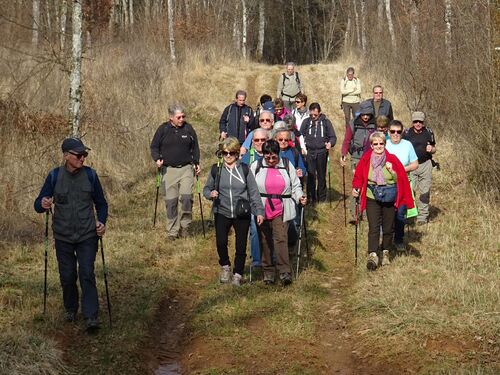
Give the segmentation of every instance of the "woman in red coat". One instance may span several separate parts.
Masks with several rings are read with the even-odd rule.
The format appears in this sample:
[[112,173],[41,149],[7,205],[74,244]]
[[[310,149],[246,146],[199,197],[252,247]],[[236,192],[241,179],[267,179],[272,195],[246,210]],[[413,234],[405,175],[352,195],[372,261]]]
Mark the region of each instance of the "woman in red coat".
[[355,170],[352,186],[352,193],[354,197],[360,199],[360,215],[366,210],[369,226],[368,237],[368,254],[367,269],[374,270],[379,266],[379,256],[378,252],[380,232],[380,226],[382,226],[383,238],[382,265],[389,265],[389,250],[392,246],[395,212],[394,207],[398,208],[404,204],[408,208],[414,207],[409,182],[404,167],[397,157],[385,150],[386,137],[382,132],[375,132],[369,137],[371,150],[366,151],[363,155]]

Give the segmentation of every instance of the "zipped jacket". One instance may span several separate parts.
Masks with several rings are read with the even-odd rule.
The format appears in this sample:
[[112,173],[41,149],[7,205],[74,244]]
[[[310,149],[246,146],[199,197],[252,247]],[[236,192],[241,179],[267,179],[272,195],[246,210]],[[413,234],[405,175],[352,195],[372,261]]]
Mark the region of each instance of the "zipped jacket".
[[[234,103],[232,103],[224,109],[219,122],[219,128],[220,132],[226,132],[230,136],[237,138],[241,144],[243,143],[249,133],[255,125],[254,116],[252,108],[246,104],[241,107]],[[245,122],[243,118],[245,115],[249,117],[248,123]]]

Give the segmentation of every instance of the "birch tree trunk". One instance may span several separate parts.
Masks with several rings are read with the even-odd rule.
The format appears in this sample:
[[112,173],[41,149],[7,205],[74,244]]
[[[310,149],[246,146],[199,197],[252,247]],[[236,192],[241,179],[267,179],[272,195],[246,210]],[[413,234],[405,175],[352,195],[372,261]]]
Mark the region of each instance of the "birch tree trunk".
[[130,26],[132,30],[134,23],[134,7],[133,0],[128,0],[129,2],[129,14]]
[[242,8],[242,55],[246,60],[247,54],[247,17],[248,19],[247,11],[246,0],[241,0]]
[[62,0],[61,4],[60,15],[60,48],[63,52],[65,48],[66,30],[67,8],[67,0]]
[[235,47],[236,51],[239,51],[241,46],[240,44],[241,42],[241,34],[239,26],[239,5],[238,1],[235,5],[235,9],[234,10],[235,14],[233,18],[233,30],[232,32],[233,36],[233,40],[235,44]]
[[391,0],[385,0],[385,9],[386,15],[389,34],[390,34],[391,42],[393,53],[395,53],[397,48],[395,35],[391,12]]
[[123,24],[126,29],[128,29],[129,23],[129,15],[128,11],[127,0],[122,0],[122,5],[121,10],[122,16],[124,21]]
[[361,43],[362,47],[363,55],[366,55],[367,47],[367,46],[366,25],[367,21],[366,0],[361,0],[361,18],[363,22],[362,21],[361,30]]
[[81,88],[81,70],[82,48],[82,9],[80,0],[73,0],[72,25],[72,68],[70,78],[69,110],[69,119],[71,131],[71,135],[74,137],[79,137],[80,115],[80,110],[82,93]]
[[377,29],[379,32],[380,33],[382,31],[383,27],[384,7],[386,5],[384,4],[384,0],[377,0]]
[[149,0],[144,0],[144,17],[146,21],[149,21],[151,17],[151,1]]
[[34,46],[38,46],[39,36],[40,13],[40,1],[38,0],[33,0],[32,5],[32,16],[33,20],[32,29],[32,45]]
[[419,16],[419,12],[417,4],[417,0],[411,0],[410,17],[410,40],[411,54],[412,60],[416,60],[419,55],[418,51],[419,47],[419,36],[418,32]]
[[447,56],[449,61],[451,61],[452,57],[452,24],[451,20],[452,16],[452,7],[451,0],[445,0],[445,23],[446,27],[445,34],[445,44]]
[[176,61],[175,43],[174,30],[174,17],[173,0],[168,0],[167,4],[168,10],[167,8],[168,14],[168,29],[169,37],[170,57],[172,62],[175,63]]
[[351,15],[350,12],[348,16],[346,28],[344,36],[344,54],[347,55],[348,48],[350,43],[350,36],[352,24],[351,17]]
[[263,56],[264,41],[265,35],[265,4],[264,0],[259,0],[259,22],[258,39],[256,55],[257,61],[261,61]]
[[49,0],[45,0],[45,12],[46,20],[47,30],[51,31],[51,26],[50,5]]
[[355,17],[356,33],[357,46],[360,47],[361,45],[361,37],[359,21],[359,15],[357,7],[357,2],[356,0],[352,0],[353,4],[353,8],[355,13]]

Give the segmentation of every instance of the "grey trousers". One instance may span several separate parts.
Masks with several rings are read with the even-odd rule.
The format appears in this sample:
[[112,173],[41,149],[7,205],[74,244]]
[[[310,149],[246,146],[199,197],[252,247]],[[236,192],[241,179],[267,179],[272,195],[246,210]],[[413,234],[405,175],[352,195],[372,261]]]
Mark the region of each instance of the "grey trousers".
[[350,124],[351,116],[351,112],[352,114],[352,119],[354,119],[356,115],[355,115],[358,110],[359,112],[359,103],[348,103],[342,102],[342,108],[344,113],[345,121],[345,125],[346,125]]
[[415,193],[418,212],[417,221],[428,221],[429,214],[430,192],[432,181],[432,160],[427,160],[427,161],[419,165],[416,170],[411,172],[411,177],[414,185],[414,189]]
[[[177,236],[181,227],[187,229],[192,221],[193,192],[194,178],[194,174],[192,165],[187,165],[180,168],[166,167],[166,172],[163,172],[162,179],[162,185],[164,189],[167,221],[166,227],[168,236]],[[180,211],[178,208],[180,202]]]

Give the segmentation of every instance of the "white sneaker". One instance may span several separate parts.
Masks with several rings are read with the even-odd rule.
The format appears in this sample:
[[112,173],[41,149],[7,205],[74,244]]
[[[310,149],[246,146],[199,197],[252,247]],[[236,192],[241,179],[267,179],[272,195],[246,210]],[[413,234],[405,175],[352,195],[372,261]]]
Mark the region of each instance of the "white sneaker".
[[389,250],[383,250],[382,261],[382,266],[390,265],[389,252]]
[[229,265],[226,265],[221,267],[221,271],[219,281],[220,279],[220,283],[224,283],[226,284],[230,282],[231,280],[231,270]]
[[367,266],[368,270],[373,271],[378,267],[379,259],[375,251],[368,254]]
[[242,275],[235,273],[234,275],[233,273],[232,284],[235,286],[241,286],[242,282]]

